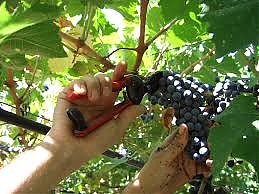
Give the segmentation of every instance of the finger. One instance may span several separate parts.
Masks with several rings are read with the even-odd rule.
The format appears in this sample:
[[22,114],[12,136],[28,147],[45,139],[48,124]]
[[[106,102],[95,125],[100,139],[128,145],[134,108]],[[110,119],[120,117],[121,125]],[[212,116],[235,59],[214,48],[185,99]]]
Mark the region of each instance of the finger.
[[87,76],[83,78],[85,87],[87,88],[87,91],[88,99],[93,102],[97,101],[99,98],[101,93],[100,90],[101,86],[100,85],[99,79],[95,78],[97,77],[89,76]]
[[107,75],[100,73],[96,75],[96,77],[99,81],[101,90],[100,93],[101,91],[101,95],[106,96],[110,96],[112,92],[112,84],[111,80]]
[[114,70],[112,77],[112,81],[116,81],[121,79],[121,77],[122,79],[127,70],[127,66],[126,62],[122,61],[121,62],[117,64]]
[[73,92],[77,94],[84,95],[88,92],[87,91],[85,84],[83,80],[78,80],[74,82],[73,85]]
[[202,163],[197,165],[196,167],[197,169],[197,173],[199,174],[203,174],[205,178],[206,177],[209,177],[211,172],[211,169],[213,161],[209,159],[206,160],[206,161]]
[[132,105],[121,113],[115,120],[117,124],[120,128],[122,133],[124,134],[125,129],[129,124],[131,122],[138,116],[146,111],[145,107],[140,105]]
[[[166,138],[163,143],[159,146],[157,150],[158,152],[163,151],[168,152],[172,152],[175,157],[181,152],[182,152],[186,145],[188,141],[188,129],[186,125],[184,124],[183,124],[179,126],[177,131]],[[173,158],[172,154],[171,157]]]
[[207,159],[206,162],[206,166],[210,168],[212,167],[213,161],[214,160]]

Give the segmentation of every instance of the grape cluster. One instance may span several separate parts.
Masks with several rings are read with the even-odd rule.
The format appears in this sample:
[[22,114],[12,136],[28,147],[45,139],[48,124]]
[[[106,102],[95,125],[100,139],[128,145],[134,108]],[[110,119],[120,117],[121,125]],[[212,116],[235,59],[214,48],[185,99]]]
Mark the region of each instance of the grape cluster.
[[188,126],[189,132],[189,141],[186,148],[187,152],[193,160],[202,161],[208,156],[209,152],[208,146],[206,141],[209,133],[209,128],[208,124],[210,117],[209,113],[206,110],[206,99],[205,97],[207,92],[212,92],[213,87],[208,84],[203,84],[191,77],[181,78],[180,74],[167,71],[163,71],[163,77],[159,81],[159,89],[149,96],[149,100],[152,105],[159,104],[165,108],[169,107],[173,107],[175,111],[176,122],[174,123],[178,126],[184,123]]
[[[207,140],[212,123],[212,119],[218,114],[222,113],[229,105],[232,100],[242,92],[251,93],[258,96],[258,87],[248,87],[246,81],[244,80],[231,81],[229,76],[225,76],[224,81],[220,81],[218,77],[215,80],[216,83],[214,87],[210,84],[205,84],[200,82],[192,77],[182,78],[180,74],[176,72],[167,71],[163,71],[163,75],[159,80],[159,88],[147,97],[152,105],[159,104],[165,108],[169,107],[173,107],[175,112],[175,124],[178,126],[184,123],[187,125],[189,132],[189,139],[186,148],[188,155],[194,160],[200,162],[204,161],[209,156],[209,150]],[[143,116],[143,120],[148,121],[147,116]]]
[[242,92],[247,93],[251,93],[255,94],[254,88],[252,87],[248,87],[248,86],[245,80],[241,80],[233,81],[230,80],[230,77],[226,76],[225,77],[224,81],[220,82],[218,77],[215,79],[216,83],[213,93],[213,97],[214,97],[213,101],[213,106],[211,106],[211,109],[212,113],[219,114],[223,112],[230,104],[231,101]]

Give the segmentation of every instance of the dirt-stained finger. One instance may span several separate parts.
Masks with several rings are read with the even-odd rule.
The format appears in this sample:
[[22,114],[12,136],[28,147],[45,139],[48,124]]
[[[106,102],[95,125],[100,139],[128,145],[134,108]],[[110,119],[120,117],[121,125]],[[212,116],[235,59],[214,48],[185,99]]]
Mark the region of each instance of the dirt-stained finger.
[[180,148],[181,150],[182,151],[187,143],[188,139],[188,129],[186,125],[184,124],[183,124],[179,126],[177,131],[167,137],[161,145],[160,147],[159,145],[159,149],[171,149]]

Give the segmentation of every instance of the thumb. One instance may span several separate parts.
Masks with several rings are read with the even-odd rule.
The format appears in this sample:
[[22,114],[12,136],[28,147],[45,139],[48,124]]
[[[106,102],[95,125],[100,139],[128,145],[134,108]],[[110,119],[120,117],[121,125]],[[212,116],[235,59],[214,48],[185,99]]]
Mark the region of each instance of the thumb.
[[138,116],[143,113],[146,112],[146,108],[144,106],[140,105],[133,105],[129,107],[119,114],[119,116],[115,119],[116,123],[119,127],[119,128],[124,130],[129,124],[131,122]]

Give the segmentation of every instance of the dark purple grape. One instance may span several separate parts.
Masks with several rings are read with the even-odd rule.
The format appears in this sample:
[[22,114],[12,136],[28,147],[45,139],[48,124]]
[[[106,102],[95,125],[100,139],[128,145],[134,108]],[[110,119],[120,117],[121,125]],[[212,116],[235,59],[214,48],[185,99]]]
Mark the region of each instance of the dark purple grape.
[[235,162],[232,158],[230,161],[229,159],[227,163],[228,167],[232,167],[231,168],[235,165]]
[[187,98],[183,101],[185,101],[185,105],[187,106],[191,106],[193,102],[193,100],[189,98]]
[[151,104],[154,105],[158,103],[158,98],[155,96],[151,96],[150,99]]
[[220,106],[222,110],[226,110],[225,109],[227,105],[225,101],[221,101],[219,104],[219,106]]
[[173,85],[174,81],[174,77],[172,76],[168,76],[167,79],[167,84],[169,85]]
[[205,120],[205,116],[203,114],[199,114],[197,119],[199,120],[197,121],[203,122]]
[[172,96],[173,100],[178,101],[182,100],[181,99],[181,93],[177,92],[175,92]]
[[199,155],[201,154],[195,153],[193,155],[193,160],[200,160],[201,156]]
[[185,90],[183,93],[183,95],[185,98],[192,97],[192,92],[189,90]]
[[192,114],[190,112],[186,112],[184,115],[184,117],[186,120],[190,120],[192,118]]
[[201,155],[203,157],[208,155],[209,151],[207,147],[201,147],[199,150],[200,157]]
[[174,87],[176,86],[170,85],[167,86],[167,91],[172,94],[174,93],[176,88]]
[[193,109],[192,109],[191,113],[195,116],[199,115],[200,111],[199,109],[195,108]]
[[160,78],[159,83],[160,86],[164,87],[166,84],[166,79],[164,78]]
[[196,123],[194,127],[194,129],[198,131],[202,129],[202,125],[200,123]]
[[187,122],[187,124],[186,124],[189,130],[190,131],[194,130],[194,124],[191,122]]

